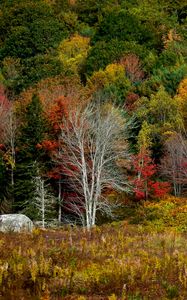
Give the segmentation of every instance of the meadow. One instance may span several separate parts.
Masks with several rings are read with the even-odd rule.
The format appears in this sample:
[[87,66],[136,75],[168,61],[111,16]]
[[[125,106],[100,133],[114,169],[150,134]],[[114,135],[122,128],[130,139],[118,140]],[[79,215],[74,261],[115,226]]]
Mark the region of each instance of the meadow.
[[[67,226],[60,229],[52,230],[34,229],[33,234],[17,233],[0,234],[0,299],[5,300],[49,300],[72,299],[83,300],[87,299],[100,300],[148,300],[187,299],[187,257],[186,253],[187,235],[185,230],[181,230],[176,226],[156,225],[147,220],[147,224],[131,224],[127,221],[119,221],[94,227],[90,232],[78,227]],[[147,211],[148,203],[142,210]],[[160,204],[155,203],[156,210]],[[153,202],[150,208],[153,212]],[[171,206],[175,211],[176,207]]]

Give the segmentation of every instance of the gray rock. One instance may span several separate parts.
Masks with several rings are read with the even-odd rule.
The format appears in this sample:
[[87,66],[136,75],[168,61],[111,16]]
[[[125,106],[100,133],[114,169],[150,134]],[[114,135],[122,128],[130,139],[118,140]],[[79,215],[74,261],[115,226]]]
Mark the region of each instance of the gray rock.
[[27,232],[31,232],[33,228],[33,222],[26,216],[22,214],[3,214],[5,215],[0,215],[0,231],[5,232],[19,232],[23,231]]

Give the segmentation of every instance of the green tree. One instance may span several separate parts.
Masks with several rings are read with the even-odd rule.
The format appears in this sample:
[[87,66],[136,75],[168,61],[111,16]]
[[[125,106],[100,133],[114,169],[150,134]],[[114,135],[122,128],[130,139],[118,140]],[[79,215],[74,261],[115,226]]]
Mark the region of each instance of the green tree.
[[3,43],[1,51],[0,50],[1,57],[12,56],[21,58],[25,58],[37,55],[36,54],[45,52],[48,48],[53,47],[51,48],[57,47],[59,43],[67,34],[67,30],[64,24],[56,20],[55,16],[49,6],[41,1],[21,1],[18,3],[15,1],[11,7],[6,7],[2,9],[2,13],[0,17],[0,37]]
[[108,42],[112,39],[118,39],[121,41],[135,41],[140,44],[146,44],[152,46],[154,45],[154,36],[147,26],[147,28],[140,22],[136,16],[123,9],[114,9],[104,16],[101,22],[98,27],[98,30],[94,38],[94,41],[104,40]]
[[100,41],[95,44],[90,50],[88,54],[88,57],[85,65],[85,69],[84,71],[87,75],[91,75],[94,71],[98,71],[100,69],[104,69],[107,65],[119,60],[124,55],[132,53],[137,55],[142,59],[144,58],[148,55],[149,51],[142,45],[140,45],[133,41],[129,42],[123,41],[116,39],[112,39],[110,42]]
[[55,77],[55,76],[60,74],[63,73],[63,67],[61,63],[58,58],[49,54],[39,54],[35,56],[28,59],[22,60],[22,72],[21,72],[19,77],[15,83],[14,88],[15,92],[18,93],[33,85],[43,79],[51,77]]
[[180,82],[186,77],[187,73],[187,64],[182,64],[184,65],[177,65],[173,67],[163,67],[156,69],[154,69],[153,74],[149,81],[148,82],[148,87],[149,85],[152,90],[158,90],[158,89],[161,85],[164,86],[165,90],[172,96],[174,96],[176,93]]
[[[110,64],[104,69],[106,70],[100,70],[96,72],[95,71],[88,81],[87,84],[91,89],[96,91],[96,97],[98,96],[103,99],[105,99],[114,103],[118,105],[123,105],[125,101],[125,98],[131,87],[131,83],[129,79],[127,77],[125,72],[125,68],[123,65],[117,64]],[[99,90],[99,95],[98,93]]]
[[79,18],[80,21],[89,25],[92,26],[98,23],[99,18],[101,15],[101,9],[104,3],[106,3],[107,0],[102,1],[94,0],[86,0],[88,1],[82,0],[78,0],[76,1],[70,1],[71,4],[72,2],[72,8],[73,8],[77,11]]
[[32,156],[32,158],[37,159],[38,155],[36,146],[39,143],[43,140],[44,136],[45,128],[45,122],[43,117],[43,113],[42,106],[40,100],[38,96],[34,94],[32,98],[32,99],[31,103],[29,103],[26,110],[25,121],[26,121],[24,125],[22,126],[19,141],[20,146],[24,145],[22,149],[21,147],[21,152],[23,152],[24,156],[28,157]]
[[164,87],[160,87],[157,93],[151,95],[150,99],[149,99],[145,97],[141,98],[138,102],[139,107],[136,113],[140,117],[144,120],[147,119],[147,122],[153,126],[153,129],[159,133],[163,133],[169,130],[177,130],[182,129],[183,125],[182,115],[180,109],[179,103],[176,98],[172,98],[166,91]]
[[17,142],[18,152],[17,152],[15,176],[15,211],[22,211],[26,212],[28,216],[34,218],[35,211],[33,206],[34,188],[34,178],[38,169],[41,165],[42,155],[39,149],[37,149],[37,144],[42,142],[46,128],[45,130],[45,122],[43,116],[42,108],[40,100],[37,95],[33,95],[32,100],[28,105],[26,110],[25,117],[25,121],[24,125],[20,129],[20,135]]
[[[25,1],[12,1],[7,4],[2,6],[2,10],[0,16],[0,57],[2,72],[8,87],[12,88],[14,92],[18,93],[29,86],[41,79],[59,74],[62,70],[60,61],[56,57],[55,50],[63,39],[68,36],[68,30],[64,22],[55,17],[55,15],[50,5],[40,0],[36,1]],[[7,65],[6,63],[8,58],[10,59],[14,59],[17,74],[13,73],[12,78],[10,75],[10,71],[7,79]]]
[[12,204],[9,198],[9,192],[8,194],[9,184],[9,178],[5,163],[3,159],[3,152],[0,151],[0,214],[5,213],[6,213],[10,212],[11,208],[11,204]]

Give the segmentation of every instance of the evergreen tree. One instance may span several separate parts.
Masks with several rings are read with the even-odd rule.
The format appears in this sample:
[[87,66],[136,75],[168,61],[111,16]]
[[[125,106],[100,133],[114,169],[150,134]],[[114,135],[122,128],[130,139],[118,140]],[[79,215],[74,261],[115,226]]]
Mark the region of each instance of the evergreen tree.
[[28,158],[32,158],[32,160],[36,160],[38,158],[39,152],[38,152],[36,147],[38,143],[39,143],[43,140],[44,136],[45,126],[45,119],[44,121],[42,106],[40,100],[38,96],[34,94],[32,98],[32,102],[28,104],[26,111],[25,119],[25,123],[22,127],[21,130],[21,134],[19,140],[19,144],[21,147],[20,151],[24,156]]
[[17,162],[15,176],[15,211],[22,211],[26,212],[33,219],[35,214],[33,206],[34,190],[35,190],[34,183],[34,178],[41,162],[42,154],[38,148],[37,150],[37,144],[41,142],[44,138],[45,126],[45,121],[43,115],[41,103],[39,98],[37,95],[33,95],[31,103],[27,107],[25,118],[25,123],[20,130],[20,136],[18,140],[18,145]]
[[6,167],[3,158],[3,156],[0,150],[0,214],[5,213],[6,213],[10,212],[11,206],[11,202],[8,198],[8,179]]

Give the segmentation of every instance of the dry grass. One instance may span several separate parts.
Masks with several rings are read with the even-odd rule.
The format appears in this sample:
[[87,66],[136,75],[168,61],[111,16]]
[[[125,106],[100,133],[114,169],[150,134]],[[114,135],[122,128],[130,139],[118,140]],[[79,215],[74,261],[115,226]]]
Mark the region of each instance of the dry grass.
[[0,299],[5,300],[19,300],[80,299],[107,300],[126,299],[130,300],[155,299],[187,299],[187,261],[186,250],[187,236],[173,231],[158,232],[139,226],[131,226],[121,222],[94,228],[90,233],[78,228],[66,228],[54,231],[41,231],[37,229],[31,234],[0,234]]

